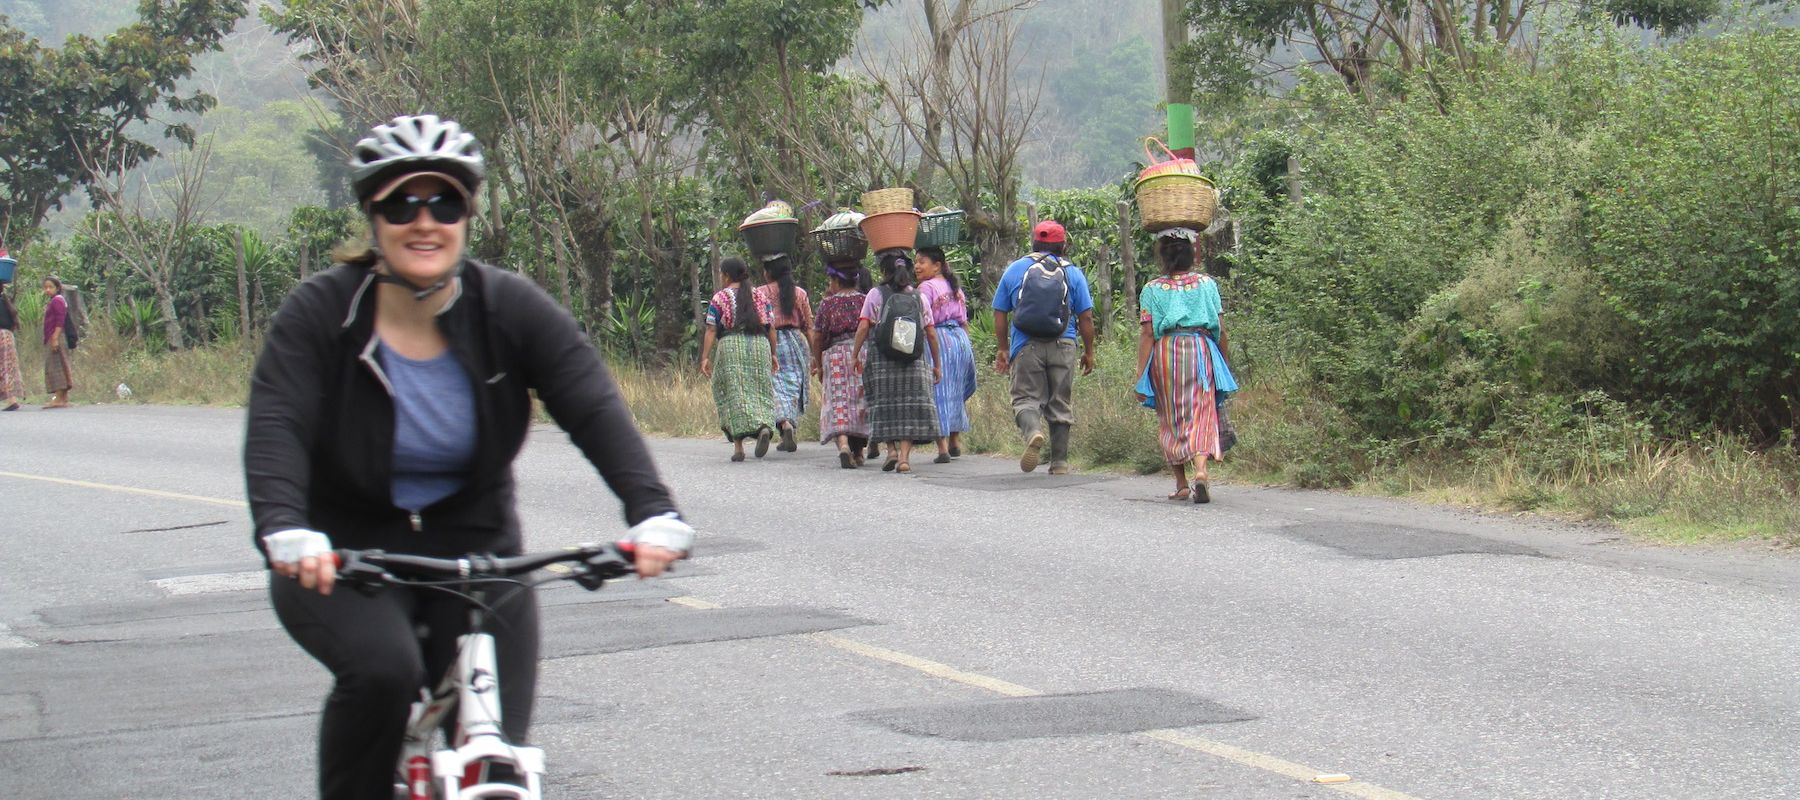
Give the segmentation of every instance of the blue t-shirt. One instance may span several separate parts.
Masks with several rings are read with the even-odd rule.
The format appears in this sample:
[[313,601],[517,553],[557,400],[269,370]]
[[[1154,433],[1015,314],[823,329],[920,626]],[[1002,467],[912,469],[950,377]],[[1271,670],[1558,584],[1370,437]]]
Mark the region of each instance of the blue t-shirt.
[[[1062,259],[1069,287],[1070,322],[1062,338],[1077,338],[1077,320],[1080,314],[1091,310],[1094,306],[1089,285],[1082,270],[1066,259]],[[1024,275],[1033,262],[1032,256],[1027,256],[1014,262],[1006,269],[994,295],[992,306],[994,310],[1011,314]],[[1030,338],[1014,325],[1011,332],[1009,359],[1017,356]]]
[[392,500],[397,507],[416,512],[450,495],[463,486],[475,459],[477,446],[477,424],[473,389],[467,374],[449,351],[433,359],[421,361],[406,358],[381,345],[376,355],[394,391],[395,431],[393,455]]

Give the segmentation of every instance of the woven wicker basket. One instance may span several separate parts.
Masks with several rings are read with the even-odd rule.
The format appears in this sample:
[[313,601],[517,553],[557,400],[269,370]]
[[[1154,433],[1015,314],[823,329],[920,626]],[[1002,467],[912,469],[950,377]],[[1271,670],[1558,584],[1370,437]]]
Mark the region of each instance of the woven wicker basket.
[[842,260],[861,260],[867,255],[869,244],[859,228],[819,228],[810,233],[822,255],[827,262]]
[[913,249],[918,238],[920,213],[909,210],[867,215],[860,224],[871,250],[878,252],[894,248]]
[[965,216],[963,211],[951,211],[925,215],[920,219],[917,247],[950,247],[960,240]]
[[914,210],[914,195],[912,190],[907,188],[890,188],[871,191],[862,195],[862,212],[868,216],[903,211],[910,212]]
[[1200,230],[1209,226],[1216,212],[1217,196],[1212,184],[1203,177],[1181,174],[1163,174],[1141,180],[1136,186],[1136,197],[1145,228],[1153,232],[1178,227]]

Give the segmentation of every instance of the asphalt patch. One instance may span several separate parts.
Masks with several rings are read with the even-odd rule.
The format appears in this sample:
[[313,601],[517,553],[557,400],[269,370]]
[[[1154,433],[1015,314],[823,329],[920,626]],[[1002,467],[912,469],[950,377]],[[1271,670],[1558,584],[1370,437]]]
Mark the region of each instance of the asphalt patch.
[[1043,472],[1042,466],[1037,473],[1020,473],[1012,475],[986,475],[970,476],[960,475],[942,476],[926,475],[922,477],[926,482],[952,484],[958,488],[992,492],[998,492],[1065,488],[1113,481],[1114,477],[1099,475],[1075,475],[1051,476]]
[[681,645],[821,632],[871,624],[868,620],[827,610],[796,606],[768,606],[714,609],[702,611],[673,607],[606,615],[598,620],[582,611],[582,605],[548,607],[543,610],[543,658],[547,659],[630,651]]
[[1543,557],[1542,553],[1530,547],[1471,535],[1431,529],[1361,524],[1329,524],[1306,523],[1285,526],[1274,530],[1277,534],[1292,539],[1333,549],[1356,558],[1375,560],[1396,560],[1468,554]]
[[176,597],[165,599],[106,604],[85,604],[40,608],[34,613],[45,625],[61,627],[114,624],[221,614],[232,614],[269,608],[266,592],[237,592]]
[[1035,738],[1128,733],[1169,728],[1248,721],[1255,716],[1193,694],[1165,688],[1138,688],[1088,693],[1018,697],[946,705],[899,708],[858,713],[853,716],[911,735],[966,741],[995,742]]
[[[702,532],[695,537],[693,559],[704,559],[712,556],[756,552],[766,549],[767,545],[760,541],[743,537],[727,535],[718,535]],[[687,565],[678,563],[675,567],[679,570]]]

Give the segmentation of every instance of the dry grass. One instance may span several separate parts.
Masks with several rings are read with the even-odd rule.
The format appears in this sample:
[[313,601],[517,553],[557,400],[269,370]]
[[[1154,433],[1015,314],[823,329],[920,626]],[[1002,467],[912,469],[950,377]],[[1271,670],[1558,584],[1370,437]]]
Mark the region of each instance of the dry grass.
[[[130,388],[132,402],[190,405],[236,406],[244,403],[248,395],[249,376],[256,352],[256,344],[233,342],[176,352],[150,353],[128,337],[123,337],[99,325],[90,325],[90,333],[72,354],[74,381],[71,401],[77,403],[118,402],[117,389],[121,384]],[[34,403],[48,400],[43,390],[43,346],[33,328],[20,337],[20,360],[30,398]]]

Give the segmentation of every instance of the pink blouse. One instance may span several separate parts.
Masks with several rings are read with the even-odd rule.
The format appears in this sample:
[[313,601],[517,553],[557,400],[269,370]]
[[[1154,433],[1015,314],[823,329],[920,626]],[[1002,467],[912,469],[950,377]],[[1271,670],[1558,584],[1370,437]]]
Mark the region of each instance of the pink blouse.
[[952,294],[947,280],[940,276],[926,281],[919,287],[919,291],[932,318],[936,320],[936,324],[946,324],[953,323],[967,326],[968,318],[965,295],[960,291]]

